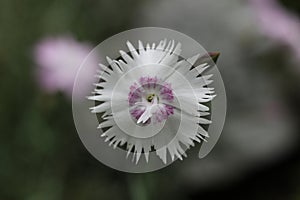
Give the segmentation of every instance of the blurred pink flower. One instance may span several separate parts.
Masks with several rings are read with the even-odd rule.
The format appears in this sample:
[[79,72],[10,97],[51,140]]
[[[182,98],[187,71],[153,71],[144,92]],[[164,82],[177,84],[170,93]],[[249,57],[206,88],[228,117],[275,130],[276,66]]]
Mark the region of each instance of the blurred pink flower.
[[[34,59],[38,65],[37,74],[37,78],[40,86],[48,92],[53,92],[62,91],[70,97],[72,94],[73,86],[77,71],[79,68],[82,62],[92,49],[92,46],[87,43],[82,43],[77,41],[73,38],[69,36],[64,36],[62,37],[50,38],[46,38],[42,40],[35,46],[34,53]],[[94,68],[90,68],[89,70],[85,70],[85,75],[87,79],[93,78],[93,74],[95,73],[98,63],[95,57],[93,63]],[[82,93],[86,93],[90,86],[84,83],[81,84]]]
[[290,12],[279,4],[276,0],[249,0],[252,6],[258,19],[259,26],[264,35],[268,36],[272,39],[276,40],[285,45],[289,46],[294,52],[300,61],[300,20],[297,16]]

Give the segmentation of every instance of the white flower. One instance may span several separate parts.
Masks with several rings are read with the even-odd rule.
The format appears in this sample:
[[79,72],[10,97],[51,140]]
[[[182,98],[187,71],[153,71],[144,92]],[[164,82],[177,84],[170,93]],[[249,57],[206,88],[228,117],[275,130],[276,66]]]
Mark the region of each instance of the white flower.
[[174,41],[167,42],[166,38],[158,44],[147,44],[145,48],[141,41],[138,41],[138,50],[129,42],[127,42],[129,53],[120,50],[121,58],[114,60],[107,57],[108,66],[100,64],[101,69],[97,75],[99,82],[95,83],[96,87],[94,96],[89,97],[90,100],[96,101],[96,106],[91,108],[91,113],[100,113],[103,120],[99,123],[99,128],[104,128],[104,132],[102,135],[109,144],[115,147],[126,145],[127,156],[133,152],[133,160],[138,162],[141,155],[144,153],[147,163],[149,159],[149,152],[154,151],[162,160],[165,164],[167,161],[167,152],[169,152],[172,161],[176,158],[182,159],[182,156],[186,156],[185,149],[193,146],[195,141],[200,143],[208,134],[201,125],[212,123],[201,116],[209,115],[209,107],[203,104],[210,101],[214,98],[214,89],[206,86],[212,82],[209,78],[213,75],[201,75],[202,72],[210,66],[206,63],[195,66],[194,65],[201,55],[196,55],[186,60],[179,56],[181,52],[181,43],[175,45]]

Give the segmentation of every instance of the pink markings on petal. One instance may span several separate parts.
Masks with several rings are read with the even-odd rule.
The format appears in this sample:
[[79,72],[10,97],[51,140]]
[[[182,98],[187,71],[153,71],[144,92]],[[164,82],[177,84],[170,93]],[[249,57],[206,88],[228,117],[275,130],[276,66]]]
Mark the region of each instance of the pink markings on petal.
[[155,120],[155,122],[159,122],[159,123],[167,119],[169,116],[174,114],[174,108],[172,106],[168,105],[159,105],[158,108],[154,114]]
[[139,119],[144,112],[145,110],[146,109],[141,107],[137,107],[133,109],[130,111],[130,112],[133,117],[137,120]]
[[[130,111],[130,113],[135,120],[137,121],[142,115],[145,111],[146,109],[143,107],[136,107]],[[149,124],[151,121],[151,119],[149,119],[143,124]]]
[[169,115],[173,115],[174,114],[174,110],[173,106],[167,105],[165,105],[165,109],[167,113],[168,117]]
[[136,105],[134,104],[141,101],[142,93],[141,89],[140,89],[138,84],[136,83],[135,83],[131,86],[130,87],[130,91],[128,97],[129,105],[131,106]]
[[155,117],[155,121],[158,122],[162,122],[162,121],[167,119],[168,118],[168,114],[164,107],[159,106],[154,115]]
[[158,81],[157,77],[141,77],[139,80],[140,85],[141,85],[146,88],[150,89],[151,88],[155,88],[157,85],[157,81]]
[[174,97],[172,89],[170,84],[168,83],[164,83],[164,84],[160,91],[160,96],[161,94],[162,99],[166,100],[170,102],[174,100]]

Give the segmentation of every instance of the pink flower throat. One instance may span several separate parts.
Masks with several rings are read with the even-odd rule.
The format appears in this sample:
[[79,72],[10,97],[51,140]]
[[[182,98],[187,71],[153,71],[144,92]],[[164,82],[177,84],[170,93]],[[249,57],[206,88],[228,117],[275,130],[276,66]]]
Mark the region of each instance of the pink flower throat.
[[169,115],[174,114],[174,108],[170,104],[174,101],[174,97],[172,87],[171,89],[171,84],[164,82],[156,77],[140,77],[139,81],[130,86],[130,91],[128,96],[128,100],[130,108],[130,113],[133,118],[138,121],[136,123],[148,124],[152,122],[154,123],[161,122],[167,119]]

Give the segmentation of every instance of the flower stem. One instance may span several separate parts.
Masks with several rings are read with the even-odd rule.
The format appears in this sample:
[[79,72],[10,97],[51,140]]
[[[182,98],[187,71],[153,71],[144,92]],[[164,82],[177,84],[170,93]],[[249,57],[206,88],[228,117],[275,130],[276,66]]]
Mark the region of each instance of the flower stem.
[[137,175],[132,175],[128,176],[129,191],[130,199],[133,200],[150,200],[152,195],[151,192],[151,177],[145,174],[139,174]]

